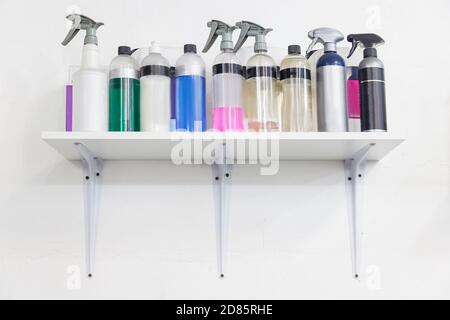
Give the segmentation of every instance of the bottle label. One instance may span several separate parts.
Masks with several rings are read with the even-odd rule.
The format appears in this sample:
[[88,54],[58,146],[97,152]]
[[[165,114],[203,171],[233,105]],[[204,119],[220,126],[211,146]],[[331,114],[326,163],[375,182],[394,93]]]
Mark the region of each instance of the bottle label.
[[243,76],[244,76],[244,69],[241,65],[228,63],[223,63],[225,64],[218,64],[213,66],[213,75],[224,74],[237,74]]
[[277,76],[278,72],[277,67],[266,67],[260,66],[262,67],[255,67],[247,68],[247,73],[246,78],[249,79],[261,77],[267,77],[276,79],[278,78]]
[[170,77],[171,76],[171,72],[169,67],[158,65],[149,65],[141,68],[140,77],[141,75],[141,77],[154,75]]
[[365,69],[360,69],[359,74],[360,83],[372,81],[379,82],[384,82],[385,78],[384,69],[380,68],[363,68]]
[[280,71],[280,80],[284,80],[292,78],[299,78],[304,79],[311,80],[311,72],[309,69],[303,68],[291,68],[287,69],[284,69]]

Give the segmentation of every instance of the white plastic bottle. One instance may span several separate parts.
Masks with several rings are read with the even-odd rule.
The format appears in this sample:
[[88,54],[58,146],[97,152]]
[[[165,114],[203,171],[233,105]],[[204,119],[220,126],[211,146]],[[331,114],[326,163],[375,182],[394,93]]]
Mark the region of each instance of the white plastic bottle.
[[148,55],[142,62],[141,71],[141,131],[154,132],[169,132],[171,119],[171,89],[170,66],[169,61],[162,56],[160,48],[155,42],[153,42]]
[[73,131],[77,132],[104,132],[108,131],[108,77],[106,71],[101,67],[99,53],[96,31],[104,23],[98,23],[85,16],[76,14],[66,17],[74,24],[62,45],[67,45],[76,35],[81,30],[86,30],[86,37],[85,37],[80,70],[75,73],[73,77]]

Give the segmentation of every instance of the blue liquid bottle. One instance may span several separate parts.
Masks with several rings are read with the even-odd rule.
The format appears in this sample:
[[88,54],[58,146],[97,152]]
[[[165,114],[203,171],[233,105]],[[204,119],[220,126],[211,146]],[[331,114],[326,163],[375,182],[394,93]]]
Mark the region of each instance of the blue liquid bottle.
[[207,130],[206,109],[206,89],[205,64],[201,57],[197,53],[197,49],[195,45],[187,44],[184,48],[185,54],[178,59],[176,67],[176,115],[177,131],[186,132],[203,132]]

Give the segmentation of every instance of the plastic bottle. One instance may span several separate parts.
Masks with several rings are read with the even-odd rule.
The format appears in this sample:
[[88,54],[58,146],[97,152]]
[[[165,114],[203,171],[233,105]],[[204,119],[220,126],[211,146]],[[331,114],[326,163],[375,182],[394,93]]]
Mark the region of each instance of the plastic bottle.
[[312,51],[318,42],[325,46],[325,52],[318,61],[316,70],[317,76],[316,82],[317,100],[318,127],[320,132],[348,132],[347,86],[346,88],[347,81],[345,60],[337,53],[337,48],[336,44],[344,39],[342,33],[337,30],[329,28],[320,28],[311,31],[308,35],[313,41],[308,49],[308,53]]
[[197,53],[197,49],[195,45],[191,44],[187,44],[184,48],[185,54],[178,59],[176,66],[176,101],[177,131],[202,132],[207,130],[206,109],[206,91],[205,64],[201,57]]
[[246,66],[246,80],[244,86],[244,105],[246,116],[247,126],[250,131],[263,132],[280,131],[280,113],[277,92],[278,81],[277,76],[277,65],[272,57],[267,54],[268,49],[265,39],[266,35],[273,29],[267,29],[248,21],[243,21],[236,24],[241,31],[240,36],[235,48],[235,53],[241,48],[249,36],[255,37],[254,56],[249,59]]
[[122,46],[118,50],[118,56],[113,59],[110,68],[109,101],[109,130],[115,132],[131,132],[140,131],[140,88],[139,75],[137,61],[131,57],[132,52],[130,47]]
[[361,107],[361,127],[363,132],[387,132],[386,102],[385,81],[384,64],[377,56],[376,46],[384,44],[384,40],[379,36],[375,34],[356,34],[348,36],[348,41],[352,43],[352,48],[349,54],[349,59],[360,44],[364,49],[364,57],[359,66],[359,72]]
[[222,36],[221,47],[222,53],[215,58],[213,65],[213,85],[214,89],[213,100],[213,129],[220,131],[244,131],[243,88],[243,68],[240,61],[234,52],[232,37],[233,31],[237,28],[217,20],[213,20],[207,24],[211,29],[210,35],[204,50],[204,53],[208,52],[218,37]]
[[347,67],[348,80],[347,81],[347,92],[348,106],[349,128],[349,132],[361,132],[360,94],[360,87],[359,82],[358,67],[350,66],[352,67]]
[[283,95],[282,112],[282,130],[285,132],[312,132],[314,127],[313,122],[312,96],[311,77],[311,70],[308,61],[301,54],[301,47],[297,45],[291,45],[288,49],[288,56],[281,62],[280,78],[282,86]]
[[72,23],[72,27],[62,43],[65,47],[73,40],[80,30],[86,30],[80,70],[74,73],[73,78],[73,110],[72,131],[99,132],[108,131],[108,78],[105,70],[101,67],[99,54],[98,41],[96,33],[98,29],[103,23],[98,23],[83,15],[73,14],[66,17]]
[[170,131],[175,132],[173,131],[177,131],[177,127],[176,118],[177,120],[176,113],[176,68],[171,66],[170,70],[171,88],[171,114]]
[[154,41],[150,48],[149,55],[143,60],[141,70],[141,130],[152,132],[169,132],[171,120],[171,88],[170,65],[168,60],[162,56],[160,48]]

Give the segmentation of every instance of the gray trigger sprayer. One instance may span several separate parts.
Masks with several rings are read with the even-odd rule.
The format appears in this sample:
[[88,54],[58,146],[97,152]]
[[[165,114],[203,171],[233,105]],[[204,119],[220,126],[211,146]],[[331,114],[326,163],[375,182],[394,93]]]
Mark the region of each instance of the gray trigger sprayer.
[[348,126],[347,95],[346,82],[347,82],[345,61],[337,52],[337,43],[344,40],[344,35],[337,30],[329,28],[318,28],[309,32],[308,37],[313,40],[307,51],[309,53],[312,51],[317,43],[321,43],[324,47],[324,53],[320,58],[317,64],[317,107],[319,131],[324,132],[348,132]]
[[375,34],[353,34],[348,36],[347,40],[352,43],[352,48],[348,57],[351,57],[359,46],[364,47],[364,57],[359,66],[360,95],[361,115],[361,126],[363,132],[383,132],[387,131],[386,107],[385,78],[384,71],[384,66],[382,62],[377,56],[376,46],[384,44],[384,40],[379,36]]

